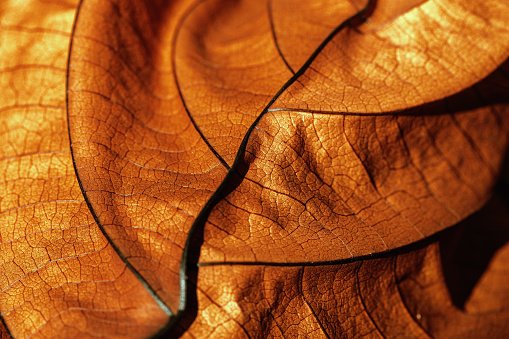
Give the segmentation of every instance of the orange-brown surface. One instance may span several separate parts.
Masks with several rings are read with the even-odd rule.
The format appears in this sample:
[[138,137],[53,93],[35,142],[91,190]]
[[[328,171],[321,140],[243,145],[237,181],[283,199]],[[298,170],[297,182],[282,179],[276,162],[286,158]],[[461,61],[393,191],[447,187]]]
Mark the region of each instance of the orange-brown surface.
[[[281,265],[217,265],[200,267],[198,272],[197,299],[200,310],[196,319],[181,322],[185,331],[183,338],[246,338],[250,337],[268,338],[351,338],[355,337],[384,338],[503,338],[509,331],[508,286],[509,234],[509,208],[497,196],[482,210],[454,228],[411,249],[407,248],[386,256],[369,260],[359,260],[342,264],[285,266]],[[479,235],[479,225],[483,225],[483,234]],[[218,280],[224,281],[220,288],[216,285]]]
[[509,136],[509,5],[503,0],[354,1],[222,0],[143,1],[125,0],[42,1],[32,0],[0,2],[0,332],[3,338],[119,337],[251,338],[280,337],[503,337],[509,335],[509,226],[507,174],[500,179]]

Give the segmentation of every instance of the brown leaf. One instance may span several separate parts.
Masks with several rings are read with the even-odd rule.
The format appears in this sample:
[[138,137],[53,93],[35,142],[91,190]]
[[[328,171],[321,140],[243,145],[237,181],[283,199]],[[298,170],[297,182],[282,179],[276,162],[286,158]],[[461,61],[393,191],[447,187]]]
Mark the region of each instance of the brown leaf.
[[0,48],[1,62],[0,82],[2,87],[0,123],[2,143],[0,151],[0,225],[0,266],[0,306],[2,318],[14,338],[41,337],[66,337],[127,336],[140,337],[155,332],[167,321],[167,317],[133,273],[128,269],[102,234],[90,214],[75,176],[69,145],[66,117],[65,86],[68,46],[76,3],[56,2],[50,5],[35,2],[13,4],[2,2],[0,27],[2,43]]
[[[501,1],[370,1],[147,1],[82,1],[0,5],[0,37],[9,43],[0,45],[1,122],[0,189],[0,242],[2,335],[18,337],[144,337],[174,333],[199,337],[286,336],[461,336],[488,333],[494,337],[508,332],[505,252],[507,235],[502,226],[491,233],[483,229],[488,243],[477,256],[464,248],[478,237],[474,227],[462,226],[420,242],[468,217],[488,200],[499,173],[507,143],[509,123],[507,119],[509,35],[506,4]],[[503,203],[491,203],[498,225],[508,224]]]
[[[509,208],[496,197],[485,208],[456,227],[413,248],[405,248],[379,258],[337,264],[301,265],[286,266],[278,265],[213,265],[199,267],[197,293],[200,312],[182,338],[229,337],[326,337],[330,338],[381,337],[427,338],[432,337],[501,337],[509,332],[508,287],[509,272],[506,265],[509,253],[507,225],[509,221]],[[466,306],[462,309],[454,304],[454,295],[470,274],[456,274],[457,270],[476,271],[480,265],[479,255],[501,240],[503,246],[491,257],[485,258],[489,264],[482,279],[468,297]],[[467,251],[452,251],[449,255],[451,240],[459,237],[458,246],[468,246]],[[450,285],[446,276],[453,274],[459,283]],[[478,226],[483,226],[483,237],[479,238]],[[223,282],[218,289],[217,281]]]
[[[464,29],[459,36],[460,23],[449,16],[440,17],[434,2],[428,2],[373,33],[363,34],[352,28],[346,28],[333,36],[316,57],[261,116],[254,129],[250,130],[236,170],[245,180],[214,208],[205,226],[201,262],[242,261],[271,262],[311,262],[351,258],[396,248],[424,238],[462,220],[485,202],[496,179],[507,142],[506,106],[497,104],[507,100],[508,81],[503,78],[505,66],[472,89],[469,88],[474,76],[470,59],[457,59],[468,43],[474,61],[489,64],[494,61],[482,49],[479,34]],[[433,19],[453,36],[435,41],[425,37],[445,35],[430,23]],[[485,29],[485,38],[502,31],[494,24]],[[494,59],[503,62],[509,51],[506,46]],[[418,23],[405,31],[400,27],[411,19]],[[455,64],[438,55],[457,56]],[[492,89],[502,85],[505,91],[499,95]],[[411,34],[419,34],[421,38],[408,40]],[[447,96],[464,88],[470,89],[452,96]],[[484,76],[493,69],[486,65]],[[480,120],[485,130],[479,129]],[[496,83],[501,76],[502,84]]]

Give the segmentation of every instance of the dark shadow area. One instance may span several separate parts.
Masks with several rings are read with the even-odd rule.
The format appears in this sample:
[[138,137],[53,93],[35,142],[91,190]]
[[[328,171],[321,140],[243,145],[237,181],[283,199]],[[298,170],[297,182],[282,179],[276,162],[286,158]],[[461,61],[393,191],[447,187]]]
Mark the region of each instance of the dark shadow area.
[[[446,231],[440,239],[440,252],[444,277],[452,300],[456,307],[463,309],[473,290],[483,275],[495,253],[509,241],[509,226],[509,186],[502,178],[495,189],[493,198],[480,210],[450,230]],[[509,170],[505,166],[505,171]]]
[[201,247],[204,241],[204,225],[213,208],[217,203],[225,198],[239,186],[243,180],[249,168],[249,163],[244,161],[240,161],[237,167],[230,171],[223,182],[207,203],[195,221],[189,236],[191,237],[188,248],[187,255],[186,276],[187,274],[186,302],[186,306],[185,310],[179,313],[166,329],[153,338],[180,338],[190,327],[197,317],[199,308],[197,296],[198,268],[197,264],[199,260]]
[[187,305],[186,310],[182,312],[180,318],[174,327],[169,327],[167,331],[162,333],[159,338],[179,338],[186,332],[197,317],[199,307],[197,297],[197,282],[198,268],[194,265],[188,268],[187,273],[188,277],[187,296]]

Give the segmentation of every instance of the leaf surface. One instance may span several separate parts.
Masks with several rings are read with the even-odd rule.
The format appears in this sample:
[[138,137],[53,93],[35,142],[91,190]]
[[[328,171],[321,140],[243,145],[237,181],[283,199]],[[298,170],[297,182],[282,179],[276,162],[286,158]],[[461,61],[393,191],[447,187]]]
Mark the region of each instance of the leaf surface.
[[[497,177],[507,141],[507,81],[503,68],[473,88],[475,62],[487,63],[479,80],[505,61],[509,50],[496,44],[509,36],[496,16],[482,37],[489,39],[490,31],[497,37],[494,56],[486,55],[481,37],[473,29],[470,37],[463,21],[441,15],[439,8],[454,8],[455,4],[427,2],[378,29],[364,34],[361,29],[347,27],[333,36],[264,113],[245,139],[245,150],[234,169],[245,180],[213,209],[205,227],[201,262],[309,262],[338,260],[371,254],[400,247],[424,238],[462,220],[485,202]],[[459,57],[467,44],[475,57],[471,60]],[[448,61],[437,55],[448,55],[455,60]],[[486,131],[478,129],[481,120]],[[483,20],[471,13],[472,20]],[[415,23],[405,30],[409,21]]]
[[[168,317],[134,275],[120,259],[101,232],[87,207],[74,172],[69,144],[66,113],[65,86],[68,47],[76,2],[56,2],[51,5],[34,2],[28,3],[2,2],[0,27],[1,41],[0,83],[2,87],[0,122],[2,145],[0,152],[0,254],[0,306],[1,316],[10,334],[16,338],[41,337],[73,337],[88,338],[100,336],[140,337],[155,332],[167,321]],[[9,337],[5,329],[1,337]]]
[[[507,225],[509,216],[506,202],[497,197],[489,202],[486,207],[454,228],[414,247],[404,249],[383,257],[340,264],[302,265],[216,265],[200,267],[198,272],[197,301],[200,306],[198,314],[181,338],[214,337],[254,337],[289,338],[302,337],[325,338],[346,338],[359,337],[382,338],[393,337],[420,338],[502,337],[508,333],[509,312],[507,306],[509,291],[503,282],[509,279],[506,263],[509,252]],[[454,303],[455,292],[465,286],[464,280],[470,278],[472,271],[483,271],[484,275],[468,295],[465,305],[461,307]],[[496,249],[492,257],[488,255],[488,267],[484,268],[486,252]],[[481,238],[477,231],[481,225],[484,231]],[[217,287],[217,280],[223,281],[221,288]],[[450,279],[457,279],[457,283],[451,283]]]
[[[488,231],[486,248],[504,248],[498,252],[481,253],[483,268],[471,270],[445,259],[464,252],[464,243],[476,238],[468,225],[435,235],[468,217],[487,202],[499,175],[507,143],[509,123],[507,117],[509,36],[506,2],[493,0],[464,3],[449,0],[411,1],[216,1],[87,1],[46,3],[34,1],[25,6],[8,2],[0,7],[0,35],[9,43],[0,45],[0,84],[4,90],[0,103],[1,172],[0,233],[2,335],[17,337],[146,337],[177,332],[184,336],[210,337],[381,336],[461,336],[493,328],[493,336],[507,332],[505,276],[505,247]],[[501,215],[493,224],[503,224],[507,219],[502,202],[489,203]],[[464,255],[467,268],[478,257]],[[499,225],[500,239],[508,239]]]

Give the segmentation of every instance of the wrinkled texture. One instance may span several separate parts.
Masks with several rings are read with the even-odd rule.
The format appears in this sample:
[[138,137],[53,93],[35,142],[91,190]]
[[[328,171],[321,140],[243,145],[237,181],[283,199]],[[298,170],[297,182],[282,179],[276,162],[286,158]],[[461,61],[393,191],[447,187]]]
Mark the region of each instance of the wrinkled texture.
[[480,212],[450,230],[436,234],[467,218],[489,200],[505,155],[508,135],[509,12],[505,1],[372,1],[364,14],[342,24],[365,6],[365,1],[233,1],[111,1],[9,2],[0,3],[0,142],[0,220],[0,308],[2,337],[147,337],[175,332],[186,337],[352,337],[356,336],[455,337],[508,334],[507,245],[507,191],[503,191]]
[[[222,265],[199,267],[197,297],[201,311],[182,338],[196,337],[241,338],[252,336],[259,338],[300,337],[326,338],[379,337],[426,338],[432,337],[459,338],[503,337],[509,332],[508,286],[509,274],[506,264],[509,259],[509,246],[499,247],[509,240],[509,210],[506,202],[496,197],[482,210],[453,229],[412,250],[406,249],[387,257],[349,263],[312,266],[262,266]],[[467,286],[464,282],[472,278],[476,285],[463,296],[458,290]],[[220,279],[227,282],[219,288],[214,284]],[[463,306],[454,302],[457,298],[467,301]],[[478,234],[479,225],[483,225],[483,236]],[[486,253],[488,249],[495,249],[497,253]],[[449,275],[460,280],[450,282]],[[479,271],[485,274],[477,281]]]
[[[69,145],[66,118],[65,85],[68,47],[76,3],[61,2],[50,6],[34,2],[32,6],[14,5],[9,9],[10,2],[2,2],[1,41],[0,54],[2,58],[0,81],[3,89],[0,120],[2,143],[0,159],[0,194],[1,198],[0,213],[1,234],[0,257],[0,296],[1,314],[14,338],[39,337],[95,337],[99,335],[110,335],[138,337],[155,332],[167,321],[167,317],[140,282],[120,259],[97,226],[87,207],[74,172]],[[11,10],[15,15],[7,15]]]

